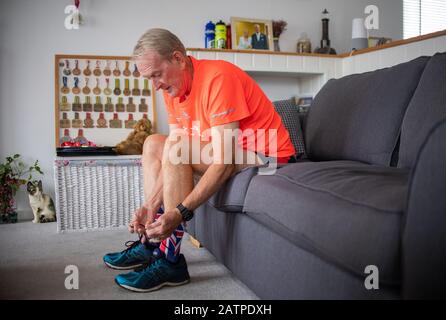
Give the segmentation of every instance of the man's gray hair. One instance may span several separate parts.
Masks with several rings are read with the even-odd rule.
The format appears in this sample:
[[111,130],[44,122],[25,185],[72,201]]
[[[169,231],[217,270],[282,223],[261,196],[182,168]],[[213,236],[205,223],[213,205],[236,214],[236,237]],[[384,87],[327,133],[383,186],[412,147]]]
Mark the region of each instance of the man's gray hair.
[[136,45],[133,52],[133,58],[139,57],[143,55],[148,51],[154,51],[158,53],[161,57],[165,59],[170,60],[174,51],[178,51],[185,55],[186,55],[186,50],[184,46],[177,36],[165,29],[158,28],[154,28],[148,30],[141,36]]

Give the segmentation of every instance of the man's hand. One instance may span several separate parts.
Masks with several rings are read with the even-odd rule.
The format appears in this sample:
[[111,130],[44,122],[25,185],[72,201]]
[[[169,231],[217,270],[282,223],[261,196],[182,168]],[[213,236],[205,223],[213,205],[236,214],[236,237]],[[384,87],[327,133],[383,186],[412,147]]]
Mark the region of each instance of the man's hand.
[[145,204],[134,212],[130,223],[128,228],[130,233],[134,233],[135,232],[141,235],[145,233],[145,228],[146,224],[150,224],[151,223],[155,220],[156,215],[159,208],[146,204]]
[[175,209],[166,212],[160,216],[157,221],[153,222],[146,222],[146,234],[148,238],[153,239],[158,239],[162,240],[168,238],[182,222],[182,216],[179,210],[175,208]]

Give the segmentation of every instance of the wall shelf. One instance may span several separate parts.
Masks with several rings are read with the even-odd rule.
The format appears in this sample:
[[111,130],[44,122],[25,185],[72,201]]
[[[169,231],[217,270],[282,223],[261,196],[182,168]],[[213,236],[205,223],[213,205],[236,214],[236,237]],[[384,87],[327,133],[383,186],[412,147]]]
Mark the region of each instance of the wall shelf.
[[317,54],[301,54],[293,52],[278,52],[262,50],[240,50],[218,49],[187,48],[188,54],[198,59],[225,60],[236,65],[253,76],[272,77],[290,77],[298,80],[298,87],[297,92],[315,95],[329,79],[342,77],[351,74],[365,72],[387,67],[408,61],[422,55],[432,55],[438,52],[446,51],[446,30],[408,39],[396,41],[380,46],[337,55]]

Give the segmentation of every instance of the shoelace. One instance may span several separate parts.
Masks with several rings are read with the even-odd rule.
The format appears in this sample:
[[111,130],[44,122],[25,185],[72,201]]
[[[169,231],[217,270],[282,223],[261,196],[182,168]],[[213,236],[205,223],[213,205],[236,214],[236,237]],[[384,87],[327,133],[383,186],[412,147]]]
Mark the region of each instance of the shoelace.
[[157,258],[157,259],[151,263],[146,269],[145,271],[148,272],[150,272],[154,277],[158,279],[162,279],[166,278],[168,274],[167,273],[165,270],[165,269],[161,263],[163,259]]
[[140,236],[139,239],[134,241],[130,240],[125,243],[125,246],[128,247],[121,252],[122,253],[128,253],[134,248],[141,243],[142,236]]

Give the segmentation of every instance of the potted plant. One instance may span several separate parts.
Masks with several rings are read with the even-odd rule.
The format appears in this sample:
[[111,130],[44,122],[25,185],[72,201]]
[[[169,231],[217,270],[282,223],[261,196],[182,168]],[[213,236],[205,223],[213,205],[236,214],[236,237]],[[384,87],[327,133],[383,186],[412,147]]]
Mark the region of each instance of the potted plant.
[[280,51],[279,40],[280,35],[285,31],[287,26],[287,22],[283,20],[274,20],[272,21],[273,31],[273,37],[274,47],[274,51]]
[[15,155],[6,157],[6,162],[0,164],[0,224],[5,223],[12,223],[17,222],[17,216],[16,205],[14,197],[21,186],[26,184],[33,179],[33,173],[43,174],[43,173],[39,166],[38,160],[31,166],[27,168],[24,162],[20,158],[20,154],[15,154]]

